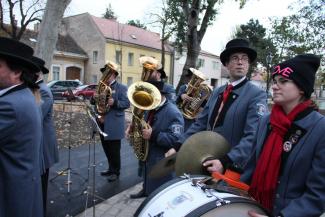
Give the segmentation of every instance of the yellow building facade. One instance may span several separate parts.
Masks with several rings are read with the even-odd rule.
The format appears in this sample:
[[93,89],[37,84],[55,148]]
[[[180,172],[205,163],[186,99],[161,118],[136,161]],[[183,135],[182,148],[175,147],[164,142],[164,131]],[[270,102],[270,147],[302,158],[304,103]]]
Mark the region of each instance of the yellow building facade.
[[[120,69],[119,70],[119,80],[124,84],[128,85],[128,86],[134,82],[141,80],[142,67],[139,62],[139,58],[142,56],[150,56],[156,59],[161,63],[161,51],[152,49],[145,48],[140,46],[129,44],[117,43],[111,42],[107,42],[105,50],[105,57],[106,61],[111,60],[119,64]],[[171,69],[172,55],[167,53],[165,55],[165,60],[164,69],[168,78],[171,78]]]

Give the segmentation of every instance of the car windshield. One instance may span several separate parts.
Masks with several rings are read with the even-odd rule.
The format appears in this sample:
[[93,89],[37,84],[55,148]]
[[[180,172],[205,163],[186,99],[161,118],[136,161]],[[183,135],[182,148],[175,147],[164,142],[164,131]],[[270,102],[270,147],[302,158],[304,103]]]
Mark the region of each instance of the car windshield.
[[54,80],[47,83],[47,84],[49,87],[53,85],[53,84],[57,82],[57,80]]
[[82,90],[86,88],[87,87],[89,86],[87,85],[83,85],[76,87],[76,90]]

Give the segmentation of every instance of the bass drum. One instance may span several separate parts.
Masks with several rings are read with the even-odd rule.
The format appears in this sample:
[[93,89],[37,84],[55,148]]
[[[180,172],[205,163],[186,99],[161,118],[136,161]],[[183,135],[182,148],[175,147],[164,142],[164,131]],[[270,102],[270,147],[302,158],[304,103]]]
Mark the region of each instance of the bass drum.
[[237,192],[230,189],[229,191],[225,190],[229,187],[222,185],[222,191],[212,189],[203,191],[201,186],[192,184],[193,180],[199,180],[209,178],[206,176],[194,176],[188,179],[177,178],[166,183],[156,190],[145,199],[136,212],[134,216],[143,217],[184,217],[182,216],[191,217],[195,217],[199,216],[206,217],[248,217],[247,211],[254,210],[258,213],[263,215],[270,216],[265,209],[264,209],[251,198],[242,194],[234,194],[229,192]]

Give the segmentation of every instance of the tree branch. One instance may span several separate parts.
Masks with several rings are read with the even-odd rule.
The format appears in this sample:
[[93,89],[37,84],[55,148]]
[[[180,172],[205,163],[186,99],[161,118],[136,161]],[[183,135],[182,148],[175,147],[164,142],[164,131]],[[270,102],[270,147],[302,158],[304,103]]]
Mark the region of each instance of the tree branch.
[[198,33],[198,40],[201,42],[206,31],[208,26],[211,19],[212,17],[213,19],[214,7],[215,5],[218,0],[210,0],[212,1],[207,1],[208,3],[208,7],[207,5],[206,11],[202,20],[200,29]]

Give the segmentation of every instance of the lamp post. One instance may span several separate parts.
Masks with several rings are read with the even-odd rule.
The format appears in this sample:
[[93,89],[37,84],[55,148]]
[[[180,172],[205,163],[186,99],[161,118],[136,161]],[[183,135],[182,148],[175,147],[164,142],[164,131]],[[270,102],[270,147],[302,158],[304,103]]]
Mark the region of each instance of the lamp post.
[[266,88],[266,91],[267,97],[269,96],[269,92],[270,78],[270,65],[272,61],[272,57],[271,52],[268,52],[267,56],[266,56],[267,72]]

